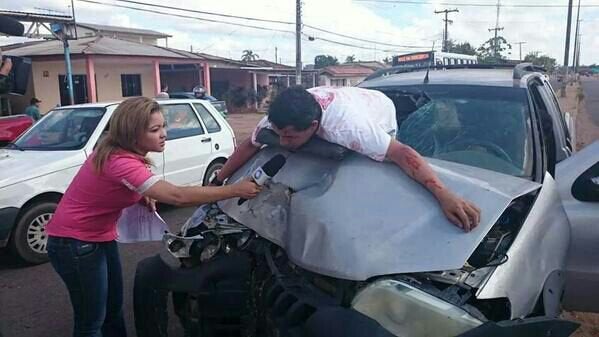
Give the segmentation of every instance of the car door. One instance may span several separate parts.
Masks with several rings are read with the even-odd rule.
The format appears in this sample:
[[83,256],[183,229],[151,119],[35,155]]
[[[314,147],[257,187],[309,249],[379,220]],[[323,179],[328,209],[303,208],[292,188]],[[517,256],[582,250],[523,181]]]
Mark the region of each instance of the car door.
[[558,164],[556,170],[556,175],[562,202],[571,226],[570,246],[568,255],[566,271],[566,288],[563,300],[564,308],[570,310],[599,312],[599,141],[595,141],[572,156]]
[[211,136],[207,134],[190,103],[178,103],[176,104],[166,104],[162,105],[162,110],[167,126],[167,141],[164,153],[164,176],[166,180],[174,184],[181,185],[201,185],[204,173],[209,162],[211,154],[212,141]]
[[218,115],[219,113],[210,103],[204,102],[194,102],[193,105],[202,120],[207,131],[211,138],[213,155],[217,154],[221,157],[228,157],[234,149],[234,136],[232,130],[223,118],[224,117]]

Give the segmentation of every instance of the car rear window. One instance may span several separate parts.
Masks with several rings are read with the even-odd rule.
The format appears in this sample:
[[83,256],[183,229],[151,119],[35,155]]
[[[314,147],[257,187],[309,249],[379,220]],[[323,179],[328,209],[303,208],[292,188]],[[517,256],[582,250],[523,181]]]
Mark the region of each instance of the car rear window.
[[221,126],[219,124],[209,111],[200,103],[195,103],[193,104],[196,110],[199,114],[206,127],[207,131],[210,133],[218,132],[221,130]]

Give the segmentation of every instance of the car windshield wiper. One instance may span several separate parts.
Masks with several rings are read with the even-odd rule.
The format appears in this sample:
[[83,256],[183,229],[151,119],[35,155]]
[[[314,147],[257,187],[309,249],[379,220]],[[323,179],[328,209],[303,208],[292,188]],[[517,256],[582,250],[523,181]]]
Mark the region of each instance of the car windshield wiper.
[[11,146],[19,150],[20,151],[26,151],[23,148],[16,144],[16,143],[11,142],[6,145],[6,147],[7,147]]

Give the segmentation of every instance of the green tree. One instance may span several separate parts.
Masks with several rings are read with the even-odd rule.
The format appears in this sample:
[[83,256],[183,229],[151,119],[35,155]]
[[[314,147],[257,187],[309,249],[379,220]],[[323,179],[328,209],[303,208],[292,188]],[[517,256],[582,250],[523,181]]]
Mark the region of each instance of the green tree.
[[540,65],[544,67],[548,72],[552,72],[555,70],[557,63],[556,59],[553,58],[549,56],[541,54],[539,51],[533,51],[526,55],[524,59],[525,62],[530,62],[536,65]]
[[447,43],[447,48],[448,52],[461,54],[470,55],[475,55],[477,54],[476,50],[469,42],[465,42],[457,43],[457,42],[453,40],[449,40]]
[[349,55],[351,56],[347,56],[345,60],[345,63],[352,63],[356,62],[356,60],[355,55]]
[[241,61],[246,62],[254,61],[258,59],[259,59],[259,55],[254,53],[252,50],[244,50],[242,54]]
[[388,57],[386,57],[381,61],[387,65],[393,64],[392,63],[392,58]]
[[337,65],[339,64],[338,59],[332,56],[328,55],[317,55],[314,60],[314,68],[316,69],[320,69],[329,66],[333,65]]
[[506,57],[501,54],[506,51],[511,50],[512,47],[505,38],[501,36],[497,36],[497,38],[493,37],[486,41],[477,49],[477,53],[479,57],[481,63],[489,64],[498,63],[506,63],[507,61]]

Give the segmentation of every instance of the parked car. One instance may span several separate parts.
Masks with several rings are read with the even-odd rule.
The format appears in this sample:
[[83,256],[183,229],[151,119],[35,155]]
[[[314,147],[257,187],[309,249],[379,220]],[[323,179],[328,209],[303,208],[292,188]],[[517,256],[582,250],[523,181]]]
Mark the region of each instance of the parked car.
[[4,147],[9,143],[13,141],[33,124],[34,120],[30,116],[22,114],[23,115],[16,115],[0,117],[0,147]]
[[[157,323],[165,316],[151,316],[158,311],[149,284],[158,283],[164,297],[164,289],[174,289],[175,311],[188,332],[212,333],[235,325],[243,334],[273,336],[481,336],[570,336],[578,324],[558,319],[562,309],[599,312],[599,228],[596,223],[599,218],[599,141],[573,154],[573,132],[545,76],[526,63],[511,69],[450,69],[393,74],[368,79],[359,86],[382,91],[395,102],[398,119],[398,139],[423,153],[446,186],[475,203],[482,209],[480,225],[468,233],[450,224],[429,192],[390,163],[379,163],[317,139],[292,154],[278,147],[273,135],[258,135],[261,143],[269,144],[228,180],[232,183],[249,175],[276,154],[284,154],[288,161],[257,198],[240,204],[237,199],[221,201],[215,206],[199,209],[182,228],[183,238],[167,234],[163,240],[170,255],[149,258],[139,263],[135,283],[135,321]],[[178,257],[181,267],[168,258]]]
[[[14,142],[0,152],[0,247],[8,245],[17,256],[30,263],[46,262],[46,235],[43,228],[52,215],[61,197],[81,165],[92,152],[102,135],[109,127],[110,118],[118,103],[100,103],[70,106],[54,109]],[[205,100],[160,101],[167,125],[167,144],[164,153],[149,153],[154,165],[152,170],[169,182],[180,185],[205,184],[213,177],[234,150],[235,142],[233,130],[217,111]]]
[[[227,106],[225,101],[221,101],[214,97],[209,95],[205,95],[205,99],[209,101],[221,114],[225,118],[227,118],[228,112]],[[194,99],[196,98],[193,92],[173,92],[169,94],[169,99]]]

